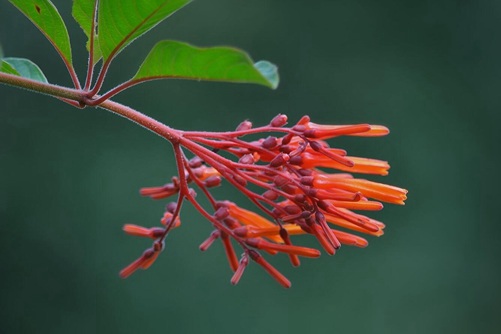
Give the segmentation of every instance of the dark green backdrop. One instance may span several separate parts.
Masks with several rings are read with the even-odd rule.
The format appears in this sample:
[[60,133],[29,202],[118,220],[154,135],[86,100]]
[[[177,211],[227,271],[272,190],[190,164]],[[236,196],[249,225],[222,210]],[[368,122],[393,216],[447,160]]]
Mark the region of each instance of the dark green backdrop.
[[[389,206],[374,216],[388,224],[384,238],[371,238],[368,249],[343,248],[336,256],[304,261],[299,269],[290,268],[285,257],[272,260],[293,282],[292,290],[284,290],[255,264],[249,267],[238,287],[229,285],[231,274],[219,244],[202,254],[197,247],[210,231],[210,225],[187,205],[182,214],[183,226],[169,237],[166,251],[153,267],[126,280],[119,279],[118,271],[142,252],[148,242],[123,235],[121,225],[130,222],[151,226],[157,224],[163,205],[138,196],[138,187],[163,183],[175,171],[169,144],[138,126],[100,110],[76,110],[56,100],[0,85],[0,333],[455,333],[494,333],[498,327],[500,301],[498,192],[499,141],[501,65],[501,1],[414,1],[198,0],[124,51],[111,69],[108,87],[130,76],[150,48],[160,38],[185,40],[198,45],[233,45],[245,49],[256,59],[267,59],[279,65],[282,81],[276,92],[258,86],[172,81],[153,82],[132,89],[116,98],[176,128],[217,130],[232,129],[244,118],[263,125],[276,113],[286,113],[293,121],[307,113],[317,122],[337,124],[363,122],[387,125],[392,131],[388,138],[354,138],[333,143],[348,149],[351,154],[389,160],[392,172],[383,181],[410,189],[406,207]],[[62,64],[43,36],[5,0],[0,0],[0,40],[6,55],[30,58],[42,67],[51,83],[69,83]],[[82,32],[70,18],[70,1],[55,1],[70,28],[77,65],[85,63]],[[233,199],[234,191],[219,192]]]

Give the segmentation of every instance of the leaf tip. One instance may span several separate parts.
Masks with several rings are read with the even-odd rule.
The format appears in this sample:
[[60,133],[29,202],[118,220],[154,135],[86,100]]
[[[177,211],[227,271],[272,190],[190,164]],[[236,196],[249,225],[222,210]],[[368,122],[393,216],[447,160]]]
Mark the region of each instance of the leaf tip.
[[273,89],[277,89],[279,82],[278,67],[275,65],[267,61],[262,60],[255,63],[254,66],[268,83],[268,86]]

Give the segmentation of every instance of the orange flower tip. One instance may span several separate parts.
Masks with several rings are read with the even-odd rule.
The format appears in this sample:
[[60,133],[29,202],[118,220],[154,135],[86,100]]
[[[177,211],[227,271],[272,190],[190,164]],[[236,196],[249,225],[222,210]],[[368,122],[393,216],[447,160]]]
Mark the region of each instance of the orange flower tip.
[[368,245],[369,244],[367,240],[361,238],[356,240],[354,246],[356,246],[360,248],[366,248]]
[[389,134],[390,132],[390,131],[387,127],[379,125],[370,125],[370,131],[365,135],[370,136],[384,136]]
[[[142,256],[137,259],[130,264],[122,270],[120,271],[119,276],[124,279],[128,277],[132,274],[138,269],[140,268],[145,269],[149,267],[153,262],[155,260],[159,253],[150,248],[143,252]],[[154,260],[150,261],[148,261],[152,259]]]
[[178,187],[172,183],[169,183],[165,185],[160,187],[145,187],[140,189],[140,194],[143,196],[148,196],[154,199],[159,199],[168,197],[175,194],[179,191]]
[[295,267],[299,267],[300,265],[300,261],[298,256],[294,254],[289,254],[290,261],[292,266]]
[[329,241],[321,227],[316,224],[312,224],[311,227],[311,231],[316,237],[319,242],[326,252],[326,253],[330,255],[334,255],[336,251],[336,250],[332,243]]
[[238,260],[236,255],[232,244],[230,239],[227,234],[222,233],[224,234],[221,234],[221,238],[227,257],[227,259],[231,269],[235,272],[238,268],[239,261]]
[[289,254],[296,255],[313,258],[318,258],[321,254],[319,250],[310,248],[291,245],[277,244],[266,241],[262,239],[256,238],[250,238],[245,241],[247,245],[254,248],[261,249],[267,251],[269,250],[281,252]]
[[154,252],[152,256],[146,259],[141,265],[141,269],[145,270],[149,268],[155,261],[159,255],[161,253],[159,252]]
[[162,228],[147,228],[139,226],[132,224],[125,224],[123,227],[124,232],[125,232],[130,235],[143,237],[147,237],[155,239],[162,236],[165,230]]
[[290,288],[291,287],[291,283],[288,279],[269,263],[258,253],[256,251],[250,250],[249,249],[249,254],[253,261],[254,261],[260,265],[266,271],[280,284],[284,287],[286,288]]
[[304,115],[298,122],[297,124],[300,125],[305,125],[309,123],[310,121],[310,117],[308,115]]
[[127,278],[139,268],[135,268],[131,267],[132,263],[130,266],[128,266],[122,270],[121,270],[119,274],[120,278],[125,279]]
[[145,187],[140,189],[140,194],[143,196],[148,196],[155,193],[163,191],[165,189],[162,187]]

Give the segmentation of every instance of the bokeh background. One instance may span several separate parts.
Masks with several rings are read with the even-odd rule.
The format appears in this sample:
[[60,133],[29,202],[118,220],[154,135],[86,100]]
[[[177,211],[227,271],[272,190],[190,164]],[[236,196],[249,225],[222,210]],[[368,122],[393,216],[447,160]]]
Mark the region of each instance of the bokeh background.
[[[364,122],[387,125],[392,131],[388,138],[345,138],[331,144],[348,149],[351,154],[388,160],[392,166],[389,177],[374,179],[410,189],[406,207],[390,206],[372,216],[388,224],[384,238],[372,238],[367,249],[344,248],[335,256],[303,261],[300,268],[291,268],[285,256],[272,258],[272,262],[294,282],[291,290],[283,289],[258,266],[250,265],[238,286],[229,285],[231,274],[219,243],[203,254],[197,248],[212,229],[188,204],[182,214],[183,226],[169,236],[166,250],[152,268],[121,281],[117,272],[147,248],[148,241],[122,235],[121,226],[125,223],[156,226],[165,204],[137,196],[139,187],[164,183],[175,171],[170,144],[122,118],[94,109],[77,110],[54,99],[0,85],[0,333],[495,333],[500,328],[500,223],[498,211],[500,121],[501,53],[500,43],[501,1],[461,1],[205,0],[192,3],[125,50],[111,68],[107,88],[131,76],[154,43],[163,38],[184,40],[200,46],[233,45],[248,51],[256,60],[267,59],[279,65],[282,83],[276,92],[258,86],[172,81],[145,83],[115,98],[179,129],[231,130],[244,118],[263,125],[278,113],[286,113],[292,121],[307,113],[318,123],[337,124]],[[70,84],[58,56],[35,27],[5,0],[0,0],[0,39],[5,55],[30,58],[41,66],[51,83]],[[86,59],[83,34],[71,18],[71,1],[55,1],[71,33],[77,69],[83,77]],[[239,198],[234,191],[228,188],[218,194],[234,200]]]

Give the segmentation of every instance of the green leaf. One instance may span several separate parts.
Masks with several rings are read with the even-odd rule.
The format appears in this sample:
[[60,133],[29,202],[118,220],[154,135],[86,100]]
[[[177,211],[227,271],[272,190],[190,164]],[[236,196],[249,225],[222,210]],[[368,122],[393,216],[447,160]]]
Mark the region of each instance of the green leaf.
[[39,29],[50,41],[67,64],[72,64],[72,58],[70,42],[66,27],[56,8],[51,1],[45,0],[8,0],[16,7],[36,25]]
[[0,72],[1,72],[14,75],[21,76],[19,72],[18,72],[8,63],[2,59],[1,58],[0,67]]
[[20,76],[45,83],[48,83],[47,79],[39,67],[28,59],[18,58],[2,58],[0,66],[0,71],[6,73]]
[[117,54],[135,39],[145,33],[166,18],[190,2],[190,0],[103,0],[99,2],[98,28],[99,32],[99,42],[104,60]]
[[244,52],[235,48],[223,47],[198,48],[183,42],[171,41],[162,41],[155,45],[132,80],[140,80],[162,78],[180,78],[185,79],[248,83],[260,84],[275,89],[278,85],[279,79],[276,66],[266,61],[260,61],[254,64],[251,58]]
[[[95,12],[95,7],[97,0],[73,0],[72,14],[74,18],[81,27],[88,39],[86,46],[88,51],[90,51],[90,42],[91,34]],[[98,62],[102,56],[101,51],[99,47],[99,41],[96,33],[96,29],[94,29],[94,33],[93,56],[94,64]]]

